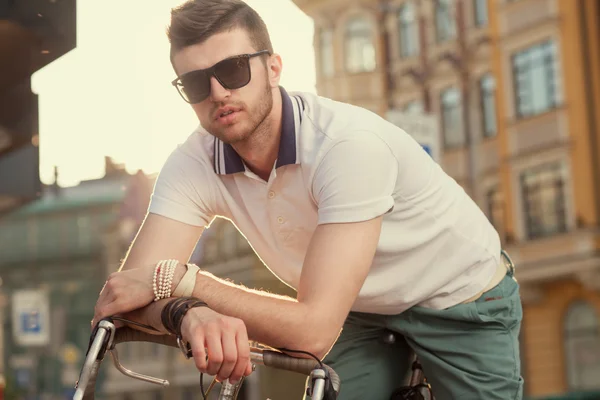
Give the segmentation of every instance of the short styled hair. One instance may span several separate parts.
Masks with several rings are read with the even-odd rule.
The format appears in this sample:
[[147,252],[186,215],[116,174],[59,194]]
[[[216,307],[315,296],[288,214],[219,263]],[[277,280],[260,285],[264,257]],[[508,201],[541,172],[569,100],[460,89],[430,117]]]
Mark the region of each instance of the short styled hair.
[[257,51],[268,50],[272,55],[273,49],[267,27],[263,20],[254,9],[242,0],[189,0],[181,5],[171,10],[171,19],[167,34],[171,47],[170,54],[171,62],[176,53],[186,47],[206,41],[211,36],[237,28],[242,28],[248,33],[250,41]]

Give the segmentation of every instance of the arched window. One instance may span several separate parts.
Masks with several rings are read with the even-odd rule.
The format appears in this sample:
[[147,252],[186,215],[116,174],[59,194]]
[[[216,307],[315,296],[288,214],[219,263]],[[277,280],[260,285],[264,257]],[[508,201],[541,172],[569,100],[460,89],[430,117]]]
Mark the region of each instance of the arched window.
[[464,130],[462,115],[462,102],[461,93],[457,87],[451,87],[442,91],[440,100],[441,106],[441,113],[444,142],[446,148],[452,148],[464,146],[466,141]]
[[347,70],[352,73],[375,71],[376,65],[376,58],[374,40],[374,28],[368,19],[364,17],[355,17],[348,22],[346,26],[345,43],[345,58]]
[[582,391],[600,388],[600,330],[598,316],[594,308],[589,304],[582,301],[574,302],[569,308],[565,320],[565,350],[567,362],[567,376],[569,389],[573,391]]
[[400,54],[402,58],[416,56],[419,52],[419,30],[416,15],[415,7],[413,1],[408,1],[400,7],[398,14],[398,25],[400,44]]
[[320,68],[321,72],[324,77],[331,77],[335,74],[334,57],[334,53],[333,30],[329,28],[321,28],[319,32],[319,46]]
[[454,0],[439,0],[435,2],[435,15],[436,37],[438,42],[446,41],[455,37],[456,35],[456,27],[453,12],[454,4]]

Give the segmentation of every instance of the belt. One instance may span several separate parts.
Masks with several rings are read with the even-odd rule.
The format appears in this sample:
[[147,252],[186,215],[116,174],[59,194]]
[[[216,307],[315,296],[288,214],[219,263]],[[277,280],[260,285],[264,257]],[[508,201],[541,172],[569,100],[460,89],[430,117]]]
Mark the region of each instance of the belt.
[[516,282],[514,275],[515,269],[514,264],[509,256],[505,250],[501,250],[501,261],[498,265],[496,269],[495,273],[490,282],[479,292],[470,298],[463,301],[462,304],[469,303],[474,301],[481,297],[482,294],[490,290],[499,284],[508,273]]

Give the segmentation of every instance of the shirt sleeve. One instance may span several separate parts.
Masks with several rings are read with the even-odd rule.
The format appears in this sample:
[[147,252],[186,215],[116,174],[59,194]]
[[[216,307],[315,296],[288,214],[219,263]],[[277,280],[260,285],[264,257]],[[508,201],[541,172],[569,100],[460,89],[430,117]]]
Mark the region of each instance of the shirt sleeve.
[[160,215],[191,225],[208,227],[215,215],[211,207],[214,197],[214,184],[206,166],[177,149],[171,154],[162,168],[157,178],[149,207],[149,212]]
[[391,211],[395,205],[393,196],[398,175],[398,162],[388,145],[379,137],[368,132],[361,133],[347,137],[334,144],[324,156],[316,170],[313,181],[313,194],[318,206],[318,224],[359,222],[372,219]]

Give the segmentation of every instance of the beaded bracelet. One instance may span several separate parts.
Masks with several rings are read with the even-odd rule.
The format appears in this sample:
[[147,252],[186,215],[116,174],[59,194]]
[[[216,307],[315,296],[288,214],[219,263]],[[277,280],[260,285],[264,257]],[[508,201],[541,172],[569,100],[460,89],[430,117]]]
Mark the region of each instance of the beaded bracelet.
[[152,285],[154,294],[154,302],[171,296],[173,279],[175,270],[178,264],[178,260],[162,260],[157,263],[154,272]]

